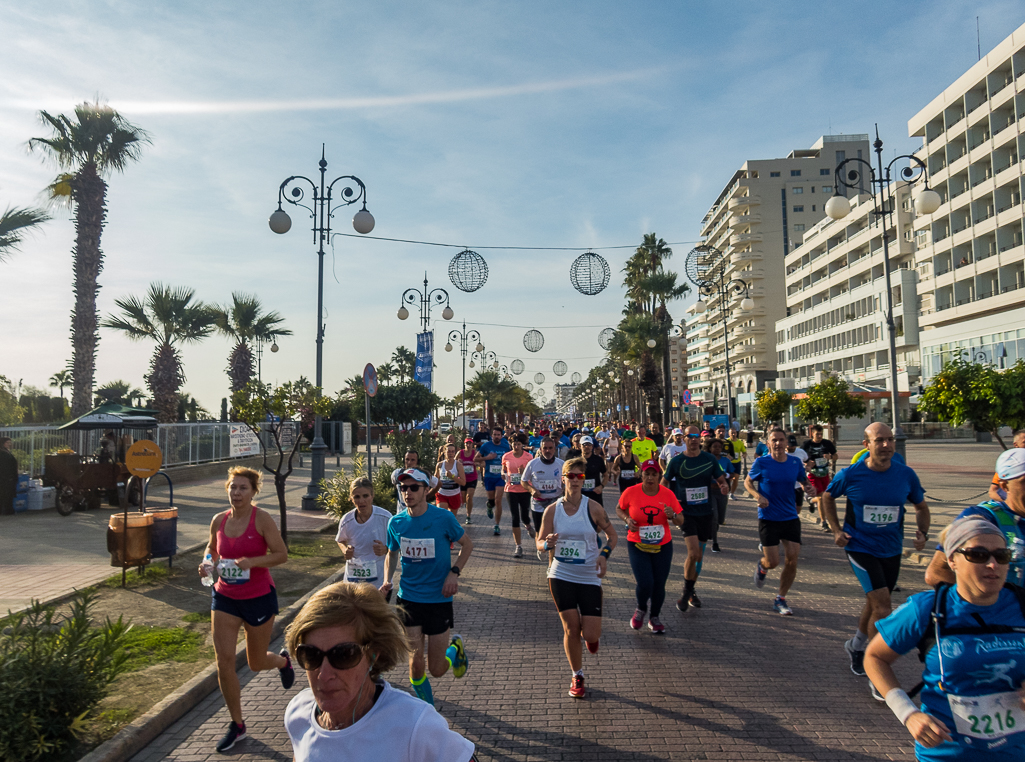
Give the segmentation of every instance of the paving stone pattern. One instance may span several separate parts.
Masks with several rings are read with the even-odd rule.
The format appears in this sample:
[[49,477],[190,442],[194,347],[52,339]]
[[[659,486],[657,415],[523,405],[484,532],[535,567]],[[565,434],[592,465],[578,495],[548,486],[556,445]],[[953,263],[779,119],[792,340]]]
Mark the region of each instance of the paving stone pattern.
[[[827,760],[914,760],[913,743],[885,705],[870,698],[867,680],[852,675],[842,642],[852,635],[863,599],[841,551],[814,524],[806,523],[800,573],[788,600],[796,615],[780,618],[771,608],[779,571],[772,571],[764,589],[756,590],[751,577],[758,556],[755,505],[750,499],[731,502],[728,523],[720,531],[721,554],[707,554],[698,590],[705,607],[682,615],[673,606],[682,586],[683,543],[679,539],[663,619],[669,629],[664,637],[628,627],[634,607],[633,580],[622,545],[613,555],[605,588],[604,630],[598,655],[583,654],[588,697],[578,701],[567,696],[570,673],[561,645],[561,628],[545,583],[545,568],[528,548],[524,559],[514,559],[510,525],[504,516],[503,536],[494,538],[479,498],[471,531],[475,546],[455,604],[456,628],[465,638],[471,665],[465,679],[432,679],[438,709],[456,730],[475,742],[480,760]],[[212,751],[230,721],[216,691],[132,760],[198,762],[229,757],[241,760],[292,760],[292,751],[281,719],[289,698],[307,685],[302,673],[291,691],[282,691],[276,671],[255,675],[242,668],[243,696],[249,736],[224,756]],[[907,567],[895,602],[924,588],[921,567]],[[898,675],[907,687],[917,681],[919,663],[913,654],[897,663]],[[403,668],[386,675],[395,686],[410,688]],[[613,490],[605,500],[610,509],[617,495]]]

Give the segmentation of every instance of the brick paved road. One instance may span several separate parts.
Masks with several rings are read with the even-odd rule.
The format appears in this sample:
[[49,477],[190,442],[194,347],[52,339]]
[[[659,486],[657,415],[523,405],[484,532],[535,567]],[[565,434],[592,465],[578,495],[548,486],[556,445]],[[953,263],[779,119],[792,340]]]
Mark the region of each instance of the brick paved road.
[[[670,631],[663,637],[631,630],[627,622],[634,608],[632,576],[622,548],[613,555],[605,591],[605,627],[598,656],[583,655],[589,695],[583,702],[567,697],[570,673],[561,646],[561,629],[544,582],[544,567],[532,557],[513,559],[508,523],[501,538],[491,536],[489,525],[471,526],[475,549],[456,600],[457,629],[465,636],[471,661],[467,676],[458,682],[449,676],[433,681],[438,708],[454,728],[475,742],[481,760],[913,760],[913,744],[886,707],[871,700],[865,679],[851,675],[842,644],[850,635],[863,599],[839,550],[813,524],[806,524],[801,572],[788,598],[796,616],[784,619],[771,612],[775,571],[763,591],[755,589],[750,578],[757,558],[754,503],[736,501],[720,536],[723,554],[708,556],[698,588],[705,608],[682,615],[671,606],[682,584],[682,555],[676,555],[664,619]],[[227,755],[240,760],[291,760],[292,753],[281,720],[287,700],[306,683],[301,675],[292,691],[282,692],[276,673],[253,674],[243,668],[244,698],[250,736]],[[212,750],[229,721],[216,692],[136,757],[133,762],[223,760]],[[902,581],[906,593],[922,590],[922,569],[907,568]],[[913,685],[917,660],[911,655],[898,664],[898,676]],[[402,669],[387,675],[395,685],[409,688]],[[481,505],[474,514],[485,519]]]

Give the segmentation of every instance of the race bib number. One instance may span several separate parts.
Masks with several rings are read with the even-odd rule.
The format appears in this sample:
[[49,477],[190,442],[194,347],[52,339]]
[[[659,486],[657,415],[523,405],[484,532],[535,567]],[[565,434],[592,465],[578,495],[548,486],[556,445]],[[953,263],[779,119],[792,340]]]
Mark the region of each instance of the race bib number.
[[564,563],[579,564],[583,564],[585,560],[586,548],[585,541],[560,540],[557,542],[555,558]]
[[583,490],[588,491],[592,491],[595,489],[596,479],[585,479],[583,483]]
[[963,736],[990,741],[999,739],[1022,731],[1025,727],[1025,713],[1020,706],[1021,698],[1016,691],[1007,692],[971,697],[948,695],[949,705],[954,718],[957,732]]
[[814,467],[822,469],[826,468],[828,461],[826,458],[816,458],[814,461]]
[[522,478],[520,474],[510,474],[510,485],[520,485]]
[[536,488],[543,493],[553,493],[558,491],[560,487],[559,481],[552,479],[548,480],[541,480]]
[[475,466],[469,465],[464,464],[464,472],[468,477],[468,475],[476,473]]
[[899,520],[900,510],[900,506],[879,506],[865,505],[863,508],[863,519],[865,523],[870,524],[883,525],[894,524]]
[[688,504],[700,504],[708,502],[708,486],[693,488],[685,488],[685,496]]
[[660,544],[665,535],[665,528],[661,525],[647,525],[639,527],[638,532],[641,542],[647,544]]
[[353,558],[348,561],[346,565],[346,575],[347,579],[357,582],[369,582],[377,579],[377,562],[373,559],[363,559]]
[[240,569],[234,560],[230,559],[221,559],[218,565],[218,571],[221,579],[227,584],[242,584],[250,579],[250,569]]
[[488,474],[498,475],[502,474],[501,473],[501,464],[490,464],[488,467]]
[[635,478],[635,470],[622,470],[620,473],[620,478],[627,480],[631,480]]
[[422,538],[416,539],[412,538],[402,537],[400,540],[400,545],[401,555],[403,559],[413,561],[433,560],[435,557],[435,538]]

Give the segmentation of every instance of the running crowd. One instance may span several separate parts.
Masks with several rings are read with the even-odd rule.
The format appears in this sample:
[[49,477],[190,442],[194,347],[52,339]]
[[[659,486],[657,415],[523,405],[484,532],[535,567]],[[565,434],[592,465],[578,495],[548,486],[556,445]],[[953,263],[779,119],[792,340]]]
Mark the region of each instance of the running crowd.
[[[609,423],[575,426],[549,422],[530,431],[510,426],[479,430],[459,445],[453,436],[442,446],[433,475],[421,469],[419,454],[410,450],[392,476],[400,501],[396,515],[374,505],[370,480],[354,479],[350,491],[355,508],[341,519],[336,539],[345,560],[344,580],[315,594],[286,632],[287,647],[277,655],[266,651],[277,604],[269,569],[287,561],[287,551],[271,518],[252,503],[261,486],[259,472],[235,467],[226,485],[232,509],[214,517],[201,574],[206,584],[218,570],[212,593],[213,627],[219,679],[232,722],[217,751],[226,751],[246,735],[233,654],[239,630],[244,628],[251,669],[278,669],[285,689],[294,683],[293,659],[306,671],[310,686],[292,699],[284,719],[298,761],[329,758],[358,742],[366,757],[408,760],[472,760],[475,748],[435,712],[430,677],[465,677],[470,663],[465,642],[455,630],[453,601],[474,546],[464,527],[473,523],[474,495],[482,485],[492,534],[501,536],[503,508],[510,516],[514,558],[523,558],[523,530],[532,541],[563,628],[563,645],[571,671],[569,696],[586,698],[582,650],[597,654],[602,631],[602,582],[622,534],[635,583],[636,607],[628,625],[658,635],[667,632],[661,616],[673,559],[673,525],[684,539],[683,585],[674,607],[682,614],[705,605],[696,593],[706,552],[724,552],[717,539],[732,500],[751,498],[757,506],[760,557],[752,571],[752,585],[763,589],[771,571],[781,566],[771,607],[782,616],[794,615],[786,597],[798,577],[805,497],[815,522],[842,548],[866,599],[851,636],[843,645],[853,674],[866,676],[871,696],[886,703],[915,740],[918,760],[1025,760],[1025,431],[998,458],[987,501],[966,509],[940,533],[924,580],[935,589],[911,597],[894,611],[891,602],[903,559],[907,505],[914,509],[913,547],[923,551],[930,540],[930,510],[917,475],[896,452],[893,431],[875,422],[864,431],[863,447],[845,467],[837,468],[838,450],[815,425],[799,448],[796,435],[774,428],[757,437],[734,428],[683,426],[661,432]],[[923,662],[922,683],[905,692],[891,665],[914,650]],[[392,688],[380,675],[406,660],[414,695]],[[606,506],[604,492],[610,481],[620,489],[617,503]],[[845,498],[842,521],[836,503]]]

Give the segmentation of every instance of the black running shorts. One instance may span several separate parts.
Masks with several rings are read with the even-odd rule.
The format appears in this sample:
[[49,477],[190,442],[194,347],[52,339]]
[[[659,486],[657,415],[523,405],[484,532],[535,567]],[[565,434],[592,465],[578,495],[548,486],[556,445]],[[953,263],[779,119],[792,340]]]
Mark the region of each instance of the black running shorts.
[[713,512],[703,516],[696,516],[684,515],[684,519],[682,527],[684,537],[697,535],[699,542],[707,542],[712,539],[717,523],[717,514]]
[[781,539],[801,545],[801,520],[796,518],[791,520],[781,521],[759,520],[759,535],[761,544],[765,547],[779,546]]
[[602,585],[576,583],[549,577],[549,587],[558,611],[579,610],[581,616],[595,616],[600,617],[602,613]]
[[400,597],[396,597],[396,604],[399,608],[399,613],[405,627],[411,628],[420,627],[424,635],[430,636],[442,634],[453,627],[454,623],[452,602],[423,603],[406,600]]
[[896,587],[899,576],[902,556],[900,554],[890,557],[877,557],[864,552],[846,551],[849,562],[863,590],[867,594],[875,590],[884,589],[891,591]]

